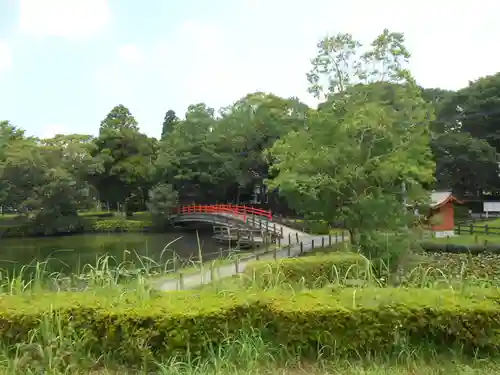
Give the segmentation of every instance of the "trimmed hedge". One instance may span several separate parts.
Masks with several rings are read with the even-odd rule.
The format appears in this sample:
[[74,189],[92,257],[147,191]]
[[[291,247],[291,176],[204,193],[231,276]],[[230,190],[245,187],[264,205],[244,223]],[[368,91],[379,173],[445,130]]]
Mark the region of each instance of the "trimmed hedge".
[[114,218],[116,219],[102,220],[96,220],[92,226],[92,230],[98,232],[140,232],[144,231],[152,226],[152,221],[134,220],[128,220],[124,218]]
[[315,288],[322,287],[327,284],[340,282],[348,276],[350,279],[355,278],[362,273],[366,274],[367,269],[370,265],[368,260],[359,254],[355,253],[341,252],[333,252],[335,253],[321,254],[314,256],[281,259],[276,261],[259,261],[250,263],[246,268],[244,273],[251,278],[252,282],[257,282],[262,286],[285,283],[302,283],[306,286]]
[[436,253],[438,252],[449,253],[473,253],[471,254],[486,253],[484,252],[491,253],[500,254],[500,244],[474,244],[468,245],[445,243],[436,243],[423,241],[420,242],[420,246],[424,251]]
[[[129,220],[122,217],[107,219],[100,219],[88,216],[83,218],[77,218],[77,222],[73,226],[69,226],[64,230],[55,230],[58,228],[53,228],[53,233],[48,234],[74,233],[109,232],[142,232],[150,229],[153,225],[150,219]],[[41,227],[36,225],[33,222],[27,221],[23,223],[8,225],[0,225],[0,237],[25,237],[46,235]]]
[[316,352],[320,350],[325,354],[353,354],[369,351],[388,352],[417,344],[447,349],[458,344],[467,349],[500,350],[500,293],[493,289],[477,289],[462,294],[448,289],[376,289],[368,288],[359,290],[343,289],[335,293],[323,290],[292,294],[283,291],[265,292],[250,296],[246,290],[240,294],[212,294],[201,292],[177,292],[145,300],[135,296],[93,295],[89,293],[64,293],[39,295],[33,298],[22,296],[0,296],[0,340],[6,345],[30,343],[32,331],[47,323],[54,328],[54,335],[60,335],[60,329],[85,339],[83,343],[88,351],[100,354],[112,352],[125,362],[134,363],[147,358],[178,354],[202,354],[246,332],[259,332],[263,340],[286,347],[297,352]]
[[87,211],[83,212],[79,212],[78,215],[78,216],[82,217],[97,218],[110,218],[115,216],[116,212],[108,211]]

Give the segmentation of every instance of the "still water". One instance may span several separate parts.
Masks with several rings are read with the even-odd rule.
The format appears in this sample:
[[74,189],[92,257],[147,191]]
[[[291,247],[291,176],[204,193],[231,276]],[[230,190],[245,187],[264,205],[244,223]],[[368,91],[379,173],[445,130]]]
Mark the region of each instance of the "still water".
[[[0,237],[0,269],[11,272],[17,272],[24,266],[29,265],[33,266],[38,262],[46,262],[47,272],[60,272],[65,274],[81,272],[85,265],[96,265],[98,259],[106,255],[112,257],[111,263],[133,262],[139,268],[147,258],[158,264],[164,264],[176,255],[182,259],[198,257],[198,240],[194,231],[181,231],[165,233],[128,233],[90,234],[54,237],[4,239]],[[216,258],[229,250],[225,245],[215,242],[212,238],[213,232],[199,232],[199,239],[204,261]]]

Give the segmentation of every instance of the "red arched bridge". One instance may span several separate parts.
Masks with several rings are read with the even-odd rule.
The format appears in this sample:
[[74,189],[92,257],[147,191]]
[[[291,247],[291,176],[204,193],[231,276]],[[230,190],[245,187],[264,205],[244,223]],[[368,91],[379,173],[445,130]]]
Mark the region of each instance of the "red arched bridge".
[[232,227],[270,227],[273,217],[271,211],[266,210],[244,205],[225,204],[203,205],[192,204],[179,207],[176,212],[172,217],[173,223],[203,222],[218,225],[222,225]]

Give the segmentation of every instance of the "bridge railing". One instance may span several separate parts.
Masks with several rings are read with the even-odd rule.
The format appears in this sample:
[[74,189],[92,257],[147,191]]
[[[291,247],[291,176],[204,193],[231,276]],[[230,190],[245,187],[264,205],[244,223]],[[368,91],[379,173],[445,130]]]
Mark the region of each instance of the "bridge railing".
[[178,212],[179,214],[200,213],[211,213],[215,214],[220,213],[224,213],[239,216],[246,222],[248,216],[259,217],[265,218],[272,221],[272,215],[271,211],[261,209],[249,206],[241,205],[225,204],[203,205],[195,205],[187,205],[179,207]]

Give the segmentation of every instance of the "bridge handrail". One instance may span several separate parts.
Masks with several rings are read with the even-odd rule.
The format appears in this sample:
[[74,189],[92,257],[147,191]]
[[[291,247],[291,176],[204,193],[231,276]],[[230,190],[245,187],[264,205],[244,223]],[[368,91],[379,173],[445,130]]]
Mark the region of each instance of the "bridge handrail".
[[241,216],[246,223],[247,216],[257,216],[264,217],[269,220],[272,220],[272,215],[271,211],[266,210],[244,205],[222,204],[206,205],[200,205],[195,204],[191,205],[185,205],[178,208],[178,213],[229,213],[234,215]]

